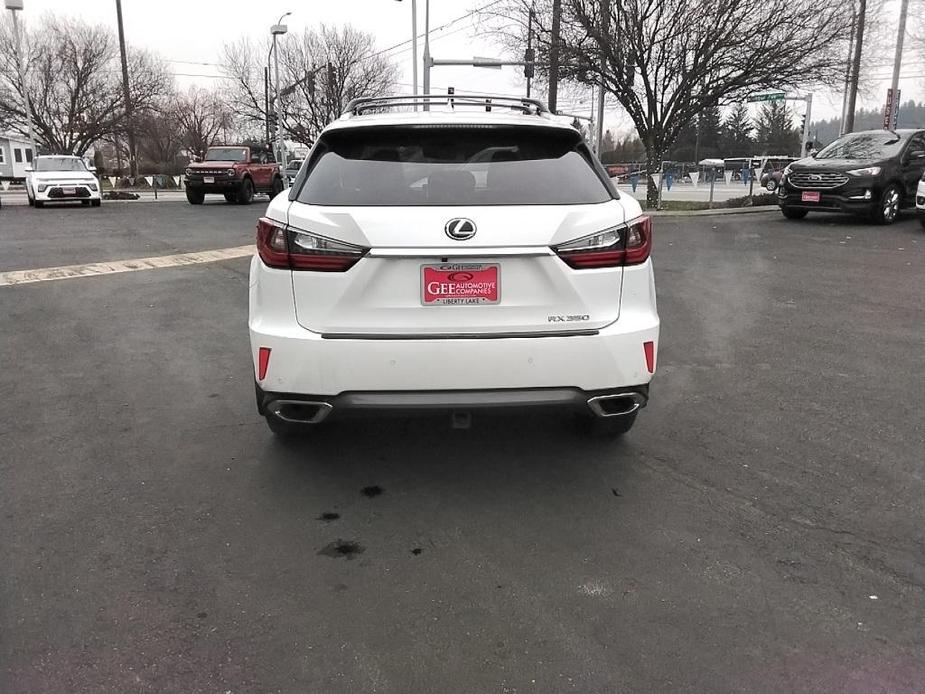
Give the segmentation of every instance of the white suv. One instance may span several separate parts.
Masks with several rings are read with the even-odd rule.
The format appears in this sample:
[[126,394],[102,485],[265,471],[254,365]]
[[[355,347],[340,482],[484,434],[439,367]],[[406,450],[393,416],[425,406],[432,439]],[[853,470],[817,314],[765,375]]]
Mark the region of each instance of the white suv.
[[29,205],[40,209],[47,203],[81,201],[84,205],[101,206],[101,189],[99,180],[80,157],[69,155],[44,155],[36,157],[26,171],[25,183]]
[[411,111],[409,105],[424,107],[424,97],[384,97],[357,99],[321,134],[290,190],[275,197],[257,227],[257,252],[250,269],[249,326],[256,379],[257,408],[276,434],[287,435],[357,410],[447,411],[456,427],[468,426],[471,411],[498,408],[550,407],[571,409],[594,428],[613,435],[627,432],[647,400],[656,360],[659,323],[651,258],[651,221],[632,197],[620,195],[577,131],[550,114],[540,102],[528,99],[458,95],[426,98],[428,110]]

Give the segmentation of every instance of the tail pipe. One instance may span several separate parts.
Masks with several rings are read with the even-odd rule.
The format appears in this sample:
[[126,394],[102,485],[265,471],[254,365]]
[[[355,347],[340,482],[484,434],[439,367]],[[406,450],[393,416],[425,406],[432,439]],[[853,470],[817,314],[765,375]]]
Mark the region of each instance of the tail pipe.
[[644,394],[634,391],[625,392],[609,394],[590,398],[587,403],[592,412],[599,417],[608,417],[630,415],[646,405],[648,397]]
[[266,404],[265,409],[284,421],[301,424],[319,424],[332,413],[333,407],[330,403],[322,401],[310,401],[277,399]]

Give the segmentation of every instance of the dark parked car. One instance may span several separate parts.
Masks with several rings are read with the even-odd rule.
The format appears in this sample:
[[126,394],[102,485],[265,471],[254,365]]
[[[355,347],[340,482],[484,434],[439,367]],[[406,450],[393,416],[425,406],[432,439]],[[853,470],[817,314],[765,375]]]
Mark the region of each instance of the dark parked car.
[[780,184],[783,172],[782,170],[771,170],[769,171],[765,171],[761,176],[760,181],[760,185],[765,188],[770,192],[775,191]]
[[294,159],[289,161],[284,170],[284,175],[287,180],[287,184],[291,186],[295,178],[299,171],[304,160],[302,159]]
[[895,220],[902,208],[914,206],[917,185],[925,170],[925,130],[880,130],[851,133],[838,139],[811,157],[792,163],[785,169],[778,192],[778,200],[782,213],[789,219],[801,219],[813,210],[868,214],[877,223],[889,224]]

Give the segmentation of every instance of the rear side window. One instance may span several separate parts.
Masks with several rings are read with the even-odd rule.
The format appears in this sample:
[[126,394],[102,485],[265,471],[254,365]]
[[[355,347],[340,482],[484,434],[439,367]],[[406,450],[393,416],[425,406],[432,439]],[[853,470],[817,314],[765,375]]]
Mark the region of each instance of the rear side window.
[[577,133],[546,128],[506,127],[417,126],[413,127],[363,128],[331,132],[325,135],[314,155],[307,178],[297,197],[302,203],[337,206],[518,205],[592,204],[608,201],[613,196],[590,162],[590,155]]

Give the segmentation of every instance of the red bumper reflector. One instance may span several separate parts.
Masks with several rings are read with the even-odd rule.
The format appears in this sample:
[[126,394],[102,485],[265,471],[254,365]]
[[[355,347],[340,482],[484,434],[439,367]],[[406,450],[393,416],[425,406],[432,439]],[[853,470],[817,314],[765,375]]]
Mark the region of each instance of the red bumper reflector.
[[647,369],[650,374],[654,373],[655,362],[654,343],[653,341],[647,341],[643,343]]
[[271,351],[271,348],[265,347],[260,347],[258,351],[258,380],[262,381],[265,379],[268,368]]

